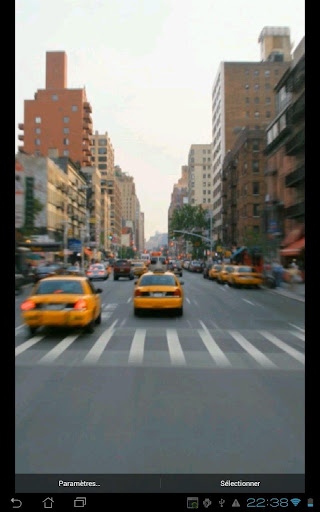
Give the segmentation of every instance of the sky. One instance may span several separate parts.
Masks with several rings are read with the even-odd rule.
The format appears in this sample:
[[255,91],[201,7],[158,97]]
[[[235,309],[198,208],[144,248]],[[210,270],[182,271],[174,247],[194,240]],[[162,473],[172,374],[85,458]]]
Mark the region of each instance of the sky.
[[173,186],[181,176],[181,167],[187,164],[190,144],[211,144],[211,99],[212,87],[221,61],[260,61],[259,33],[266,26],[289,26],[293,50],[305,35],[305,0],[299,0],[219,0],[16,0],[15,70],[16,74],[15,101],[16,149],[22,143],[18,141],[18,123],[24,123],[24,99],[34,99],[35,91],[45,88],[45,56],[47,51],[65,51],[67,55],[67,88],[86,88],[87,97],[92,107],[93,130],[102,133],[108,132],[115,152],[115,165],[134,177],[141,210],[145,215],[145,237],[147,241],[156,231],[167,232],[168,212]]

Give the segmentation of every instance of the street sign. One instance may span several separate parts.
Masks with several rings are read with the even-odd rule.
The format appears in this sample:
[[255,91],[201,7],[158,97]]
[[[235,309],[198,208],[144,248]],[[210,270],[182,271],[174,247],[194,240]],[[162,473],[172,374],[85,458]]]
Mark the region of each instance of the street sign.
[[73,239],[68,238],[68,249],[73,252],[81,252],[82,248],[82,245],[81,240]]

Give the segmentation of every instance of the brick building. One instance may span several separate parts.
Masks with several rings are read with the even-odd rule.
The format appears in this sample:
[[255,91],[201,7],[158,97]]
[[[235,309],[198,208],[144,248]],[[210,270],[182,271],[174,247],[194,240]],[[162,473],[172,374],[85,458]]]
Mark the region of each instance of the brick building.
[[91,106],[87,99],[85,88],[73,89],[67,89],[67,53],[62,52],[46,52],[46,88],[37,90],[33,100],[24,100],[24,122],[19,124],[19,129],[25,132],[17,136],[24,143],[18,147],[19,151],[38,156],[47,156],[51,150],[59,157],[68,157],[80,166],[86,166],[91,165],[90,138],[92,130]]

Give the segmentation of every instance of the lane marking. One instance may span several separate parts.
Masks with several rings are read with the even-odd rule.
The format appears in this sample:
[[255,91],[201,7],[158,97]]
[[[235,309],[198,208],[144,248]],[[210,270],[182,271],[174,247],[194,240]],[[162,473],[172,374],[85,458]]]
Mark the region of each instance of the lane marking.
[[105,320],[111,317],[113,313],[112,311],[105,311],[107,312],[103,312],[101,313],[101,317],[104,321]]
[[202,325],[203,329],[198,329],[198,332],[202,340],[211,356],[218,366],[225,367],[231,367],[231,363],[217,344],[210,334],[208,329],[204,323],[199,319],[200,324]]
[[176,329],[167,329],[166,332],[169,351],[170,355],[171,363],[174,365],[185,365],[186,361],[184,355],[178,336]]
[[270,333],[266,331],[258,331],[258,332],[272,343],[279,347],[281,349],[289,354],[289,355],[303,364],[305,364],[305,356],[298,351],[282,341],[278,338]]
[[303,341],[305,341],[305,336],[299,333],[300,332],[290,331],[291,333],[292,334],[297,337]]
[[98,361],[98,360],[102,354],[111,338],[114,333],[114,328],[119,319],[116,319],[110,327],[105,331],[102,334],[95,343],[82,362],[82,364],[88,364],[86,363],[92,364]]
[[290,323],[288,324],[299,330],[303,332],[305,332],[305,329],[299,327],[294,324]]
[[37,343],[45,337],[43,336],[35,336],[18,346],[15,350],[15,355],[16,357],[25,351],[29,348]]
[[194,299],[193,301],[196,305],[196,306],[200,307],[199,306],[198,302]]
[[124,318],[121,323],[120,326],[121,327],[124,325],[127,319],[125,318]]
[[117,309],[115,308],[119,305],[118,304],[110,303],[111,304],[108,304],[102,309],[107,310],[112,310]]
[[80,335],[76,334],[78,335],[71,335],[66,337],[44,356],[36,363],[38,364],[49,364],[51,363],[59,357],[78,337]]
[[251,356],[262,366],[266,368],[274,368],[274,369],[278,368],[270,359],[247,340],[242,336],[239,332],[231,330],[229,332],[234,339],[248,352],[250,356]]
[[250,301],[246,299],[242,298],[242,300],[254,306],[255,304]]
[[133,340],[131,346],[128,361],[128,363],[140,364],[143,362],[144,348],[146,332],[146,329],[138,328],[135,332]]
[[25,326],[27,324],[21,324],[21,325],[15,328],[15,332],[19,330]]
[[186,298],[186,300],[190,305],[191,302],[189,298]]
[[127,299],[127,303],[130,303],[132,299],[132,297],[129,297],[128,301]]
[[104,303],[101,305],[101,306],[103,309],[106,304]]

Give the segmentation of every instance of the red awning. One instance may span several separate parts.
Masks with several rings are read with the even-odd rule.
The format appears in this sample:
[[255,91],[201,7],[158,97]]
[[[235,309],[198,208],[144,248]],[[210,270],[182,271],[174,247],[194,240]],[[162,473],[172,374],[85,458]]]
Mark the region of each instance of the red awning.
[[304,229],[304,224],[299,226],[298,226],[287,234],[287,235],[281,243],[281,247],[285,247],[289,246],[295,242],[300,240],[304,235],[305,234]]
[[280,253],[283,256],[294,256],[299,255],[300,251],[304,248],[305,248],[305,237],[304,237],[299,240],[293,243],[287,247],[281,250]]

